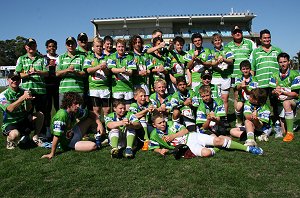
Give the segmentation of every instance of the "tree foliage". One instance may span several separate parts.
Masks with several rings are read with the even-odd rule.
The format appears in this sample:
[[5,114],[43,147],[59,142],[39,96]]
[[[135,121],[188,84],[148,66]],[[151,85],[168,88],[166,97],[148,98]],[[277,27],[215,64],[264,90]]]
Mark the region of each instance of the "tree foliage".
[[16,65],[16,60],[17,62],[18,57],[26,53],[26,51],[24,48],[26,40],[26,38],[19,36],[17,36],[16,39],[6,40],[0,40],[0,66],[12,65]]

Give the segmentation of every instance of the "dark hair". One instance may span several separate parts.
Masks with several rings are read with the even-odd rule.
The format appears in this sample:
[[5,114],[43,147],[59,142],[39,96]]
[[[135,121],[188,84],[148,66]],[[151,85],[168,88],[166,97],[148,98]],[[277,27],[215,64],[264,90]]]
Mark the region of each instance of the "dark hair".
[[160,32],[162,34],[164,33],[159,29],[155,29],[154,31],[153,29],[152,35],[157,34],[155,33]]
[[74,104],[81,104],[83,103],[83,99],[82,98],[78,93],[72,92],[68,92],[64,94],[62,101],[61,108],[66,109],[70,107]]
[[265,34],[270,34],[271,35],[270,31],[267,29],[263,29],[265,30],[261,30],[260,33],[260,38],[262,38],[262,35]]
[[156,109],[152,114],[151,116],[151,120],[153,124],[157,118],[163,118],[167,117],[165,113],[157,111]]
[[126,105],[125,100],[123,99],[115,99],[113,102],[113,108],[116,108],[118,105],[123,104],[121,105]]
[[177,41],[178,42],[183,45],[185,44],[185,40],[181,37],[180,36],[176,36],[173,40],[174,45]]
[[50,39],[46,41],[45,45],[47,48],[49,44],[52,43],[57,47],[57,41],[53,40],[54,39]]
[[156,42],[159,41],[163,42],[163,39],[160,37],[155,37],[153,40],[153,46],[155,46]]
[[176,85],[177,85],[181,82],[187,83],[186,80],[185,76],[180,76],[176,78]]
[[113,43],[113,40],[111,36],[108,35],[103,38],[104,43],[107,41],[111,41],[109,42]]
[[201,34],[199,33],[194,33],[191,37],[191,39],[192,43],[195,38],[201,38],[199,39],[203,40],[203,38]]
[[141,38],[142,37],[138,35],[134,35],[130,38],[129,43],[129,48],[132,52],[134,50],[133,46],[137,40],[138,39],[140,39],[141,41],[141,45],[142,43],[140,51],[142,51],[142,47],[144,43],[143,39]]
[[280,52],[282,53],[278,54],[277,59],[277,61],[278,63],[280,58],[285,58],[289,61],[290,61],[290,57],[289,54],[288,54],[284,52]]
[[240,71],[242,68],[243,67],[251,68],[251,64],[249,60],[243,60],[240,64]]
[[258,88],[251,90],[250,95],[253,99],[257,100],[258,105],[260,105],[260,106],[265,104],[267,100],[267,94],[266,90],[265,90],[261,88]]

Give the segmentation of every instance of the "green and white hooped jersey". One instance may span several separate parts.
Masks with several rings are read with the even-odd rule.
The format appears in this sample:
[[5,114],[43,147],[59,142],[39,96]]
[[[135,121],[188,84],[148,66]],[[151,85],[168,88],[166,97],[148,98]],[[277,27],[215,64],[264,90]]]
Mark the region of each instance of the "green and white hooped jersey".
[[254,42],[249,39],[243,38],[242,41],[239,46],[234,43],[236,42],[232,41],[230,42],[225,46],[227,47],[233,52],[235,61],[234,60],[234,65],[233,72],[231,76],[231,77],[235,78],[237,76],[242,74],[242,72],[240,70],[240,63],[244,60],[249,60],[252,52],[256,47]]
[[159,130],[155,128],[151,133],[150,135],[150,139],[149,150],[151,150],[159,148],[174,149],[175,147],[176,146],[180,144],[186,144],[186,143],[188,139],[188,134],[185,135],[180,137],[175,138],[172,142],[165,142],[163,139],[164,136],[172,134],[175,134],[180,131],[187,128],[184,127],[184,126],[176,122],[170,121],[169,120],[166,124],[166,130],[164,131]]
[[3,113],[3,119],[2,130],[4,130],[7,126],[11,124],[18,123],[24,120],[27,114],[26,115],[25,105],[25,101],[12,112],[10,112],[6,111],[7,107],[11,104],[18,100],[24,93],[24,90],[20,88],[17,92],[16,92],[9,87],[7,89],[0,94],[0,107]]
[[252,65],[251,70],[254,71],[259,84],[259,88],[264,88],[269,87],[269,82],[271,77],[273,73],[278,72],[279,68],[279,65],[277,61],[277,56],[282,52],[279,48],[272,46],[271,50],[268,52],[264,51],[262,47],[260,45],[260,47],[253,50],[251,57],[252,61]]
[[[194,65],[192,69],[191,68],[192,82],[201,82],[201,74],[205,69],[205,68],[202,64],[198,65]],[[198,58],[203,62],[211,62],[211,54],[210,49],[201,47],[203,48],[201,50],[197,57]],[[191,61],[195,51],[194,49],[190,49],[185,57],[185,58],[187,62]]]
[[[136,70],[136,64],[135,64],[133,56],[130,54],[126,53],[121,57],[119,56],[117,52],[115,52],[109,56],[107,61],[108,67],[109,69],[116,68],[121,68],[125,67],[128,70]],[[117,74],[112,74],[113,78],[112,85],[112,91],[113,93],[120,92],[132,92],[133,90],[133,88],[132,77],[127,75],[123,73],[119,73]]]
[[[90,74],[88,78],[89,84],[89,89],[92,90],[96,90],[98,89],[103,90],[110,89],[109,78],[111,76],[107,76],[103,71],[103,70],[98,69],[94,74]],[[99,59],[94,55],[96,54],[91,54],[93,55],[89,56],[85,59],[83,69],[86,70],[86,69],[100,65],[102,63],[106,63],[107,61],[108,56],[107,56],[104,54],[103,53]]]
[[[46,66],[46,62],[45,58],[41,55],[37,53],[36,53],[34,58],[33,60],[28,57],[28,54],[19,57],[17,61],[16,68],[16,72],[27,72],[32,68],[33,68],[37,71],[47,71]],[[32,92],[32,94],[46,94],[46,86],[44,77],[37,74],[33,74],[26,78],[23,78],[22,81],[21,87]]]
[[[84,92],[84,77],[80,77],[72,73],[62,76],[59,88],[59,93],[73,92],[82,93]],[[75,71],[79,72],[83,71],[83,63],[84,65],[85,56],[84,56],[78,52],[77,51],[74,57],[70,57],[67,52],[58,57],[57,71],[59,71],[64,70],[68,68],[72,65],[73,66]]]

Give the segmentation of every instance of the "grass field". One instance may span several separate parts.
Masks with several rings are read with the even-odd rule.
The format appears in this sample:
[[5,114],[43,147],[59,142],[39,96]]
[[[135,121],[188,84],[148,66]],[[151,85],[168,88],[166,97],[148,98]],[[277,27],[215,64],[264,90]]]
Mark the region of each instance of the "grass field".
[[59,154],[53,160],[39,159],[42,155],[48,153],[48,149],[40,148],[5,150],[5,137],[1,136],[0,157],[0,193],[1,197],[115,197],[192,197],[300,197],[300,180],[299,173],[300,157],[299,153],[300,143],[300,135],[297,131],[295,142],[285,143],[278,139],[271,137],[269,142],[259,143],[266,155],[258,156],[243,152],[222,150],[213,157],[209,158],[197,158],[177,161],[171,156],[162,157],[151,152],[139,151],[134,160],[120,159],[111,159],[108,146],[99,151],[88,153],[83,153],[71,151]]

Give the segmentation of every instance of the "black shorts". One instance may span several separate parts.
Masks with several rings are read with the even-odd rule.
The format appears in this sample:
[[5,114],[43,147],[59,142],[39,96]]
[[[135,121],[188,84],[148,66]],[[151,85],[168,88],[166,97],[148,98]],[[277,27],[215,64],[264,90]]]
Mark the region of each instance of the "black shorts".
[[8,136],[10,131],[15,129],[19,131],[21,135],[29,135],[34,128],[33,122],[31,121],[27,118],[26,117],[23,121],[16,123],[11,124],[7,126],[6,127],[3,131],[3,135]]
[[74,149],[75,149],[75,144],[80,141],[82,140],[82,136],[80,128],[78,125],[75,125],[72,129],[71,133],[74,133],[72,134],[73,136],[70,141],[68,145],[69,148]]
[[[242,133],[239,138],[241,142],[242,141],[246,141],[247,139],[247,134],[246,129],[243,125],[243,127],[239,127],[240,131],[242,131]],[[261,131],[255,130],[254,133],[255,137],[256,136],[262,135],[263,132]]]
[[93,107],[109,107],[110,105],[110,99],[106,98],[101,98],[90,96],[90,100]]

